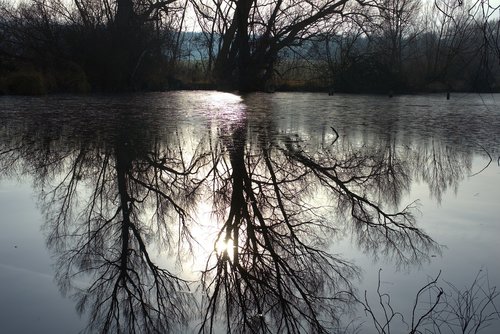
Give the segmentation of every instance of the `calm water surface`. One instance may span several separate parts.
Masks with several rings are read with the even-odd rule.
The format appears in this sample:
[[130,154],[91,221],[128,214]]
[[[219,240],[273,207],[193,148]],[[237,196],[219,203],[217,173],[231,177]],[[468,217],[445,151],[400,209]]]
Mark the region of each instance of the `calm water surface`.
[[[420,288],[441,272],[437,285],[445,290],[435,311],[443,310],[445,300],[456,308],[457,290],[467,290],[477,276],[474,305],[479,309],[486,300],[482,295],[500,283],[500,204],[500,95],[454,95],[448,102],[442,95],[386,97],[290,93],[238,95],[216,92],[179,92],[131,95],[86,97],[56,96],[40,98],[0,97],[0,333],[67,333],[129,330],[187,332],[203,327],[226,333],[225,320],[228,313],[232,332],[267,328],[272,332],[316,332],[321,325],[333,332],[341,327],[351,332],[376,333],[372,320],[346,291],[354,291],[365,304],[364,291],[376,317],[384,321],[376,292],[380,268],[380,292],[390,294],[392,307],[403,314],[410,325],[414,298]],[[439,291],[435,288],[426,292],[416,309],[417,318],[428,310]],[[486,308],[495,320],[479,333],[499,333],[499,317],[492,308]],[[432,318],[438,323],[447,317],[449,325],[456,317],[443,311]],[[390,325],[394,332],[404,332],[399,317]],[[442,326],[443,332],[458,332],[458,328]]]

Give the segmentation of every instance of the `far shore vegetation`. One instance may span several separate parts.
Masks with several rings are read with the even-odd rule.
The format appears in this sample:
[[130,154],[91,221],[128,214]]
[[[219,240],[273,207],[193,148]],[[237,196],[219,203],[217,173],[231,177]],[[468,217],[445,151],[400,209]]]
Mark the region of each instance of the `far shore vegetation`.
[[419,0],[321,0],[298,2],[286,0],[265,1],[147,0],[119,0],[103,1],[23,0],[19,2],[0,0],[0,94],[40,95],[50,93],[70,93],[152,91],[187,89],[211,89],[249,91],[308,91],[391,94],[430,92],[500,92],[500,33],[499,8],[486,1],[438,0],[430,2]]

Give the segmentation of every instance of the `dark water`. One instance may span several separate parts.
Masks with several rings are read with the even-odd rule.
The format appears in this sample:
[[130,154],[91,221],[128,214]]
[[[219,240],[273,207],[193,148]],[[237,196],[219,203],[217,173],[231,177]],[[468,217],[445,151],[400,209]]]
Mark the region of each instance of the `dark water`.
[[[225,320],[229,314],[231,332],[314,332],[318,331],[376,333],[376,327],[356,299],[369,304],[382,327],[385,319],[376,294],[380,267],[380,290],[411,327],[413,304],[418,290],[441,272],[437,284],[424,292],[415,310],[415,322],[433,306],[441,287],[444,292],[425,326],[430,332],[459,332],[456,311],[467,304],[483,317],[470,322],[489,326],[479,333],[498,333],[499,317],[486,298],[500,282],[500,217],[500,95],[455,95],[448,101],[442,96],[385,97],[311,94],[255,94],[244,96],[215,92],[183,92],[117,96],[22,98],[1,97],[0,102],[0,312],[1,333],[69,333],[87,331],[190,332],[201,327],[219,332],[228,332]],[[397,315],[391,324],[392,332],[409,332]],[[473,292],[474,299],[463,299],[466,291]]]

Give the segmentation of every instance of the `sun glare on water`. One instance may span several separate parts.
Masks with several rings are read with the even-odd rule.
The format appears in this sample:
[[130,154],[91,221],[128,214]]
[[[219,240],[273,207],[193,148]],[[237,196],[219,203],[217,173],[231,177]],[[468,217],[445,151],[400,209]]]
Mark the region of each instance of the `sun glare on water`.
[[196,241],[191,245],[190,252],[190,256],[186,256],[184,260],[184,266],[190,270],[194,276],[198,273],[211,267],[219,260],[217,259],[226,256],[231,261],[234,256],[235,242],[230,238],[226,240],[226,234],[220,230],[222,229],[220,219],[214,213],[210,203],[206,202],[202,202],[198,204],[197,213],[193,216],[198,223],[191,226],[191,235]]
[[222,255],[226,254],[231,258],[232,258],[234,247],[235,249],[234,243],[232,239],[228,239],[226,240],[222,238],[220,238],[215,244],[215,251],[216,251],[218,255]]

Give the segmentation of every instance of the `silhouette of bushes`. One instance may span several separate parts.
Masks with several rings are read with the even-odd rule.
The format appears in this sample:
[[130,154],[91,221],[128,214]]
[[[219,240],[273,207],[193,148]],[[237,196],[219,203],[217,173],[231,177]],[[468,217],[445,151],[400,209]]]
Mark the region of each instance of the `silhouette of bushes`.
[[19,95],[42,95],[48,92],[47,90],[43,76],[41,73],[35,70],[22,70],[24,71],[15,72],[6,76],[4,80],[3,88],[1,90],[8,94]]

